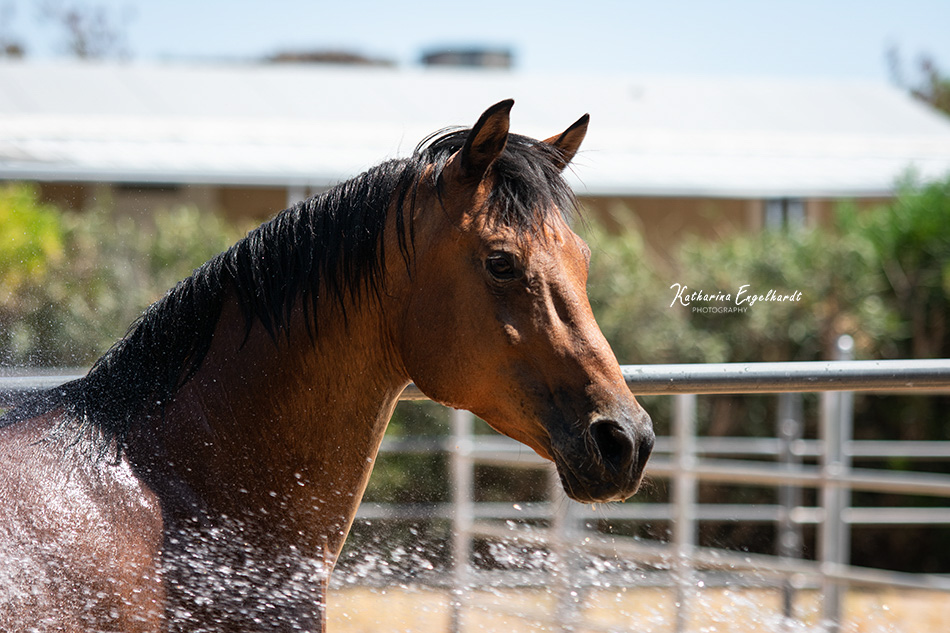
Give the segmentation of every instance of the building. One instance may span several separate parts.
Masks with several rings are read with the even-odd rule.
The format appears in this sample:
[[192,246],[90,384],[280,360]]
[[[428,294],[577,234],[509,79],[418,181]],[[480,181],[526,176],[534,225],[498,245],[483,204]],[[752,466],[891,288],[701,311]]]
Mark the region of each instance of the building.
[[588,111],[592,116],[590,132],[569,176],[586,207],[619,225],[637,224],[651,242],[665,244],[687,231],[713,235],[775,223],[819,222],[837,199],[874,200],[891,196],[901,175],[912,169],[925,179],[950,174],[950,120],[891,86],[866,82],[618,75],[530,74],[510,70],[445,67],[413,68],[303,64],[174,64],[2,61],[0,65],[0,180],[40,181],[44,197],[77,209],[110,199],[123,214],[144,215],[160,207],[189,202],[235,216],[267,217],[297,199],[326,188],[387,158],[408,154],[429,133],[450,125],[471,125],[486,106],[511,96],[517,101],[511,117],[513,131],[541,138],[557,133]]

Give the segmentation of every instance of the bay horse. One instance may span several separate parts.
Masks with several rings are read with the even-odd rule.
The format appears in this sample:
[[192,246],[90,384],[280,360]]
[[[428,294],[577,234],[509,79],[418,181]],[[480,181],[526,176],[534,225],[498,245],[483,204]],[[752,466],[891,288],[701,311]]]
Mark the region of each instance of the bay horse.
[[588,115],[544,142],[509,133],[510,99],[488,108],[470,129],[445,130],[423,141],[410,158],[393,159],[283,212],[201,267],[152,305],[82,378],[30,397],[0,419],[0,629],[7,631],[127,632],[323,631],[327,580],[350,528],[395,402],[411,380],[430,399],[474,413],[555,463],[568,496],[585,503],[623,500],[636,492],[654,440],[650,419],[627,388],[617,361],[594,320],[585,290],[590,251],[570,227],[576,201],[562,174],[586,135]]

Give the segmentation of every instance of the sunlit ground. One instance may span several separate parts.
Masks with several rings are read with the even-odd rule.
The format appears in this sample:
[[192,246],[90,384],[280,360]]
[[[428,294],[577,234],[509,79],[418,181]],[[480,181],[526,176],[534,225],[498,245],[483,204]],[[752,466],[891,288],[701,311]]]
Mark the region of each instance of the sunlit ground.
[[[362,633],[393,632],[448,633],[450,614],[448,592],[424,588],[396,588],[374,589],[359,587],[338,589],[332,592],[329,601],[329,628],[332,633]],[[822,633],[819,601],[816,592],[802,591],[796,595],[794,622],[781,618],[781,595],[774,589],[736,589],[708,588],[695,595],[689,609],[685,631],[699,633]],[[942,593],[914,591],[852,591],[845,598],[842,633],[944,633],[950,629],[950,596]],[[674,633],[676,626],[675,595],[671,589],[644,588],[638,589],[592,591],[580,605],[580,619],[572,629],[578,633],[634,631],[638,633]],[[562,631],[561,625],[570,623],[570,614],[557,613],[554,591],[534,590],[474,591],[467,596],[461,622],[461,632],[538,633]]]

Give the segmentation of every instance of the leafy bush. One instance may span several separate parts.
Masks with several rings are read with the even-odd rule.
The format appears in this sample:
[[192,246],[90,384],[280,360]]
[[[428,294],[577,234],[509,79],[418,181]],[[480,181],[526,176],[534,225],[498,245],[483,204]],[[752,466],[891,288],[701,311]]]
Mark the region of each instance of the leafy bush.
[[[672,269],[651,262],[638,235],[612,235],[594,225],[586,235],[594,250],[589,291],[595,316],[622,363],[705,362],[736,362],[821,359],[829,357],[839,334],[854,335],[863,356],[879,356],[899,329],[893,307],[884,300],[885,281],[879,271],[877,251],[865,235],[850,231],[843,222],[835,229],[798,229],[735,235],[715,244],[688,237],[678,249]],[[796,301],[759,301],[752,305],[745,299],[751,294],[765,295],[772,289],[779,295],[802,293]],[[713,299],[679,302],[676,294],[685,286],[684,297],[698,290]]]
[[4,351],[3,358],[14,356],[11,351],[40,346],[32,344],[48,319],[50,309],[43,290],[65,258],[64,247],[67,232],[62,217],[54,207],[39,203],[34,190],[24,186],[7,186],[0,189],[0,348]]
[[705,335],[692,326],[685,313],[670,307],[672,297],[670,275],[651,260],[641,236],[636,233],[612,234],[599,225],[592,223],[585,227],[584,236],[593,251],[588,287],[590,303],[599,324],[621,363],[722,362],[728,358],[729,351],[719,337]]
[[0,186],[0,364],[26,366],[87,366],[106,350],[148,306],[193,269],[237,240],[238,231],[217,217],[187,206],[159,213],[145,221],[116,216],[103,210],[68,214],[39,201],[36,189],[26,185]]
[[950,176],[944,180],[922,184],[909,177],[903,184],[896,200],[869,213],[861,213],[846,207],[839,216],[842,232],[861,236],[868,244],[875,258],[875,267],[883,288],[883,294],[897,321],[897,327],[889,333],[892,339],[886,351],[888,356],[921,358],[932,357],[950,357],[950,336],[948,332],[950,313]]
[[[950,357],[950,177],[925,185],[908,178],[895,200],[863,212],[846,203],[839,206],[829,226],[738,234],[713,243],[688,237],[674,254],[672,267],[651,259],[638,234],[612,234],[593,224],[586,235],[594,251],[589,290],[595,314],[622,363],[814,360],[832,357],[835,341],[843,333],[854,337],[859,358]],[[802,291],[799,301],[758,303],[741,312],[694,311],[692,307],[736,306],[736,295],[744,284],[753,293]],[[688,307],[675,302],[675,283],[712,295],[731,294],[730,301],[695,301]]]

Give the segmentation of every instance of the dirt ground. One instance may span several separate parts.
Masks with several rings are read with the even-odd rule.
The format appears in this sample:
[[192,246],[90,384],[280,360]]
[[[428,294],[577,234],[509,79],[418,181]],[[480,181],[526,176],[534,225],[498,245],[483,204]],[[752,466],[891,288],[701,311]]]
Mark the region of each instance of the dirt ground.
[[[781,595],[776,589],[752,589],[706,588],[693,595],[686,610],[679,607],[673,590],[661,588],[601,589],[589,592],[577,602],[576,612],[558,611],[555,589],[476,591],[466,594],[460,616],[461,633],[544,633],[571,630],[577,633],[617,632],[658,633],[675,633],[678,616],[685,621],[684,633],[823,633],[818,595],[812,591],[799,591],[795,601],[795,618],[789,621],[781,616]],[[449,592],[427,588],[375,588],[355,587],[333,590],[329,600],[329,628],[332,633],[446,633],[450,630],[451,613]],[[950,595],[943,592],[890,591],[853,591],[846,594],[841,633],[944,633],[950,629]]]

